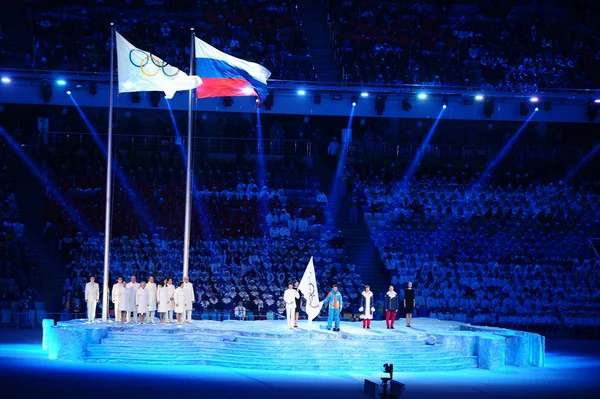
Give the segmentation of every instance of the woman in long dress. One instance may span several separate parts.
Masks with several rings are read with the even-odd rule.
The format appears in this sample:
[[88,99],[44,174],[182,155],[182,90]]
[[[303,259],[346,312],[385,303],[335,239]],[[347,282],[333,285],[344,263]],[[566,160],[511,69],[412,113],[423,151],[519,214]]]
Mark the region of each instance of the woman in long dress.
[[177,288],[174,293],[175,311],[177,316],[177,324],[181,325],[183,322],[183,315],[186,309],[186,302],[187,298],[185,290],[183,288],[184,283],[179,281]]
[[127,287],[127,282],[123,280],[122,284],[123,288],[121,295],[119,309],[121,313],[121,323],[126,324],[128,320],[128,315],[131,310],[130,308],[131,298],[132,293]]
[[165,318],[169,307],[169,290],[167,284],[167,279],[163,279],[158,286],[157,291],[157,297],[158,311],[161,324],[165,322]]
[[408,282],[408,285],[404,292],[404,304],[406,316],[406,326],[411,327],[412,318],[412,314],[415,306],[415,293],[412,287],[412,282]]
[[136,293],[135,304],[136,302],[137,311],[138,317],[139,315],[140,324],[144,324],[146,313],[148,309],[149,303],[148,299],[149,299],[148,291],[146,287],[146,283],[142,281]]
[[174,321],[173,318],[173,313],[175,310],[175,303],[174,299],[175,287],[171,278],[169,278],[167,288],[168,288],[169,300],[167,311],[167,323],[171,323]]
[[152,276],[147,279],[149,280],[146,285],[146,289],[148,292],[148,321],[153,324],[155,323],[155,313],[157,309],[157,287]]

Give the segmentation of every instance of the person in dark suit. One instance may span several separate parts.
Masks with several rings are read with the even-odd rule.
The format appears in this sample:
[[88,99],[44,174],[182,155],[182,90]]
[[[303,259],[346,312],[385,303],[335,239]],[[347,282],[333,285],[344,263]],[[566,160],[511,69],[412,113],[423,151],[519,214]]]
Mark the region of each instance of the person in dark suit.
[[411,327],[412,318],[412,314],[415,306],[415,293],[412,287],[412,282],[408,282],[407,287],[404,292],[404,304],[406,316],[406,326]]
[[397,294],[394,289],[394,287],[390,285],[389,289],[385,296],[384,304],[384,308],[386,316],[386,325],[387,329],[394,329],[394,325],[396,314],[398,310],[399,306],[399,299]]
[[295,300],[296,302],[295,315],[295,319],[294,328],[298,328],[299,313],[300,311],[302,299],[302,293],[299,289],[299,284],[300,284],[298,280],[297,279],[294,283],[294,289],[298,292],[298,296]]

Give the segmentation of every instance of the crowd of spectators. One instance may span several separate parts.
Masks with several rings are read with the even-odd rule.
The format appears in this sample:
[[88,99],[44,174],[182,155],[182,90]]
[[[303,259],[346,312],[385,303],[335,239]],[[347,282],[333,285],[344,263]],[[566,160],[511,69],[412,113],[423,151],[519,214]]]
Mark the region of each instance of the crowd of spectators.
[[20,216],[11,183],[8,167],[9,166],[7,148],[0,146],[0,189],[0,309],[10,309],[23,311],[34,308],[36,302],[40,301],[38,287],[38,278],[35,266],[32,261],[31,249],[24,237],[24,226],[20,221]]
[[562,183],[542,183],[530,176],[511,176],[513,184],[478,184],[476,179],[462,184],[458,179],[434,174],[409,181],[391,178],[383,169],[376,176],[365,169],[357,168],[353,194],[359,197],[372,238],[394,285],[411,281],[415,284],[417,306],[422,314],[441,319],[474,320],[477,324],[498,325],[519,328],[540,328],[544,331],[561,328],[586,330],[597,328],[600,314],[598,284],[600,280],[600,260],[589,240],[600,233],[600,201],[597,183],[575,187]]
[[476,86],[491,90],[526,92],[534,92],[542,88],[575,88],[598,87],[598,67],[600,63],[600,38],[597,14],[591,0],[578,0],[574,2],[557,1],[542,8],[529,7],[526,2],[500,1],[476,1],[466,5],[452,5],[443,0],[409,1],[358,2],[345,0],[331,0],[328,9],[335,48],[347,81],[375,84],[411,84]]
[[109,67],[110,32],[109,23],[114,22],[118,31],[136,47],[149,51],[183,70],[188,69],[190,49],[189,28],[194,26],[196,36],[226,53],[264,65],[272,72],[272,79],[312,80],[314,76],[311,58],[308,53],[301,24],[294,2],[280,0],[260,1],[176,0],[88,1],[62,0],[58,1],[36,1],[30,11],[36,40],[32,67],[39,69],[70,70],[92,72],[107,72]]

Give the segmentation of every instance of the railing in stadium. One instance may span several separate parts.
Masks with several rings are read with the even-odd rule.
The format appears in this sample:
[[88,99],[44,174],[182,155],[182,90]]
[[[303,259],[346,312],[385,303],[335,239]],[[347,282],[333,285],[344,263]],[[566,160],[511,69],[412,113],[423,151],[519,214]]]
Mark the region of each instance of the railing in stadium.
[[[271,156],[283,155],[288,156],[319,156],[327,154],[325,146],[306,140],[281,140],[245,138],[198,137],[194,139],[195,150],[210,153],[257,155],[260,142],[264,155]],[[355,142],[348,144],[348,156],[352,159],[365,159],[376,157],[392,162],[407,161],[412,160],[419,149],[419,145],[378,142]],[[479,145],[470,146],[450,145],[431,145],[426,147],[423,155],[425,159],[445,161],[461,160],[474,161],[489,161],[495,157],[503,147]],[[115,145],[118,150],[129,150],[134,149],[152,151],[170,151],[185,143],[171,136],[118,134],[115,136]],[[519,161],[529,161],[542,160],[556,162],[577,162],[585,155],[581,150],[558,147],[541,148],[515,147],[510,152],[510,158]],[[51,147],[66,144],[77,144],[81,145],[94,144],[90,133],[50,132],[45,136],[40,136],[40,140]],[[596,154],[591,162],[600,162],[600,154]]]

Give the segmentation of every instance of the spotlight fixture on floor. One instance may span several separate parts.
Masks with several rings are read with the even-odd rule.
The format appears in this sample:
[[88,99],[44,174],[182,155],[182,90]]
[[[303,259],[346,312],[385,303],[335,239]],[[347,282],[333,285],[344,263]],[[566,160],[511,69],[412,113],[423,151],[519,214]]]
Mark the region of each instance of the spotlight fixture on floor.
[[356,96],[352,96],[351,99],[351,103],[353,107],[357,105],[358,101],[358,97]]

